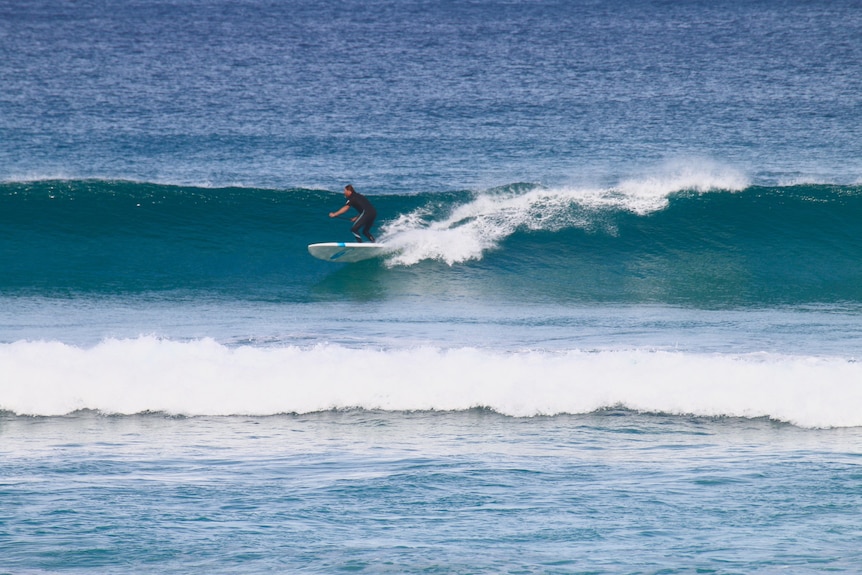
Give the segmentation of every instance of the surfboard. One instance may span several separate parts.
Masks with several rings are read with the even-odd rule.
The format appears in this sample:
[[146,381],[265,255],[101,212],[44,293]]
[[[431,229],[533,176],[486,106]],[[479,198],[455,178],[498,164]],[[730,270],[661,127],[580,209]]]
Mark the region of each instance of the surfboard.
[[378,257],[383,255],[387,252],[386,246],[377,243],[327,242],[325,243],[317,243],[308,245],[308,250],[311,255],[319,259],[327,261],[351,263]]

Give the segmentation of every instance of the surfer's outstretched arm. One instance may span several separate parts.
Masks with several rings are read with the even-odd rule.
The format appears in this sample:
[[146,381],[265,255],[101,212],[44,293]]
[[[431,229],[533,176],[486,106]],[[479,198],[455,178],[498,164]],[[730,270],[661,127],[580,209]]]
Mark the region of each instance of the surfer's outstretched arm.
[[345,213],[350,207],[349,205],[344,205],[346,206],[343,206],[338,210],[334,212],[330,212],[329,215],[330,218],[334,218],[339,216]]

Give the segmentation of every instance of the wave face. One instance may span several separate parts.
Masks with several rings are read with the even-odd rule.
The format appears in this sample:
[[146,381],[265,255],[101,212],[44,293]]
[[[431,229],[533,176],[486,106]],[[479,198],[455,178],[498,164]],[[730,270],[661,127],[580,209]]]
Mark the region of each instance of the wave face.
[[330,220],[326,213],[343,203],[341,194],[316,190],[210,189],[115,181],[46,181],[0,184],[1,290],[5,295],[119,294],[149,292],[203,292],[216,296],[299,301],[336,295],[338,284],[373,281],[384,298],[417,294],[433,283],[509,300],[652,302],[702,306],[862,302],[862,187],[812,184],[768,187],[748,185],[742,177],[713,180],[644,179],[606,188],[549,188],[521,183],[486,191],[377,196],[379,237],[396,249],[387,260],[345,267],[314,260],[306,252],[308,242],[350,240],[349,222]]

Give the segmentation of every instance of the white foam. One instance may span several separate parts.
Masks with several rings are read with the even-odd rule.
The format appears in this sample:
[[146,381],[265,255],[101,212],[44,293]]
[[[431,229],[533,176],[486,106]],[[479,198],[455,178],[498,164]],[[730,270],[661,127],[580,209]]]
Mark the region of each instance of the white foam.
[[599,227],[612,233],[602,216],[607,210],[625,211],[642,215],[665,209],[672,194],[684,191],[705,192],[742,190],[749,185],[747,178],[738,171],[703,160],[668,163],[647,176],[623,181],[615,186],[604,188],[574,187],[543,188],[538,186],[525,192],[506,192],[490,191],[476,194],[472,199],[455,207],[443,219],[431,220],[429,211],[425,207],[401,216],[383,227],[384,240],[399,252],[389,260],[389,265],[412,265],[424,260],[437,260],[450,264],[481,259],[487,251],[497,248],[503,240],[519,229],[557,231],[567,228],[593,229]]
[[742,172],[708,159],[689,159],[668,161],[651,173],[638,177],[624,180],[615,187],[626,197],[633,199],[632,210],[638,213],[648,213],[655,210],[657,206],[665,207],[669,195],[683,191],[691,191],[705,193],[718,191],[735,192],[741,191],[751,185],[749,178]]
[[623,407],[646,412],[708,416],[767,417],[806,427],[862,426],[862,364],[842,359],[757,354],[733,356],[642,351],[560,352],[525,351],[517,354],[470,348],[448,349],[427,348],[388,350],[355,349],[329,345],[306,348],[226,347],[210,339],[182,342],[145,337],[127,340],[108,340],[88,349],[55,342],[20,342],[0,345],[0,409],[18,414],[54,416],[86,408],[116,415],[155,412],[190,415],[262,415],[356,408],[402,411],[429,410],[463,410],[485,406],[508,416],[526,416],[588,413],[606,407]]
[[17,172],[0,176],[0,183],[7,184],[26,184],[47,181],[70,181],[75,179],[70,172],[64,169],[59,169],[51,171],[41,171]]

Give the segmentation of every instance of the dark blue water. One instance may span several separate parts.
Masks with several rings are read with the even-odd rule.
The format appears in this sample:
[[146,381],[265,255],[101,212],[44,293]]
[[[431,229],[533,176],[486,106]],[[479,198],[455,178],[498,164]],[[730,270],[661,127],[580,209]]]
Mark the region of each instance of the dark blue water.
[[524,181],[550,184],[591,183],[638,173],[666,159],[711,158],[768,181],[798,178],[856,183],[862,170],[859,134],[862,18],[856,2],[659,2],[220,2],[208,0],[175,2],[3,2],[0,114],[0,179],[105,177],[172,183],[340,189],[348,179],[362,188],[399,192],[482,188]]
[[[245,573],[353,571],[371,573],[856,573],[859,557],[862,298],[862,6],[858,1],[668,2],[180,1],[0,1],[0,573]],[[375,232],[391,251],[383,258],[351,265],[320,262],[306,252],[311,242],[350,240],[349,222],[330,219],[348,182],[372,199],[380,213]]]

